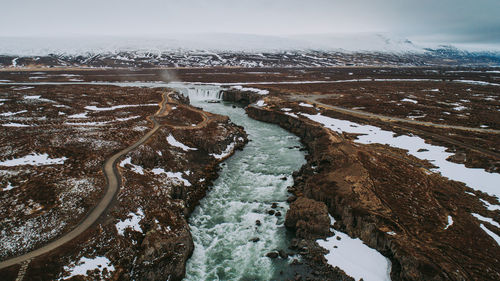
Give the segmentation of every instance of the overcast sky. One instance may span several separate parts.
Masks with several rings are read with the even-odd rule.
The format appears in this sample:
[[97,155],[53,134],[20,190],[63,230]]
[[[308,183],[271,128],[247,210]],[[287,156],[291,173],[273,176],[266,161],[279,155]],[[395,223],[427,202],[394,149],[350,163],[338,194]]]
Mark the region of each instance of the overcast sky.
[[268,35],[278,35],[326,33],[379,32],[393,33],[404,37],[456,43],[500,43],[500,0],[239,0],[61,0],[0,0],[2,12],[0,18],[0,36],[53,36],[86,35],[147,36],[158,36],[174,33],[220,32],[227,33],[246,33]]

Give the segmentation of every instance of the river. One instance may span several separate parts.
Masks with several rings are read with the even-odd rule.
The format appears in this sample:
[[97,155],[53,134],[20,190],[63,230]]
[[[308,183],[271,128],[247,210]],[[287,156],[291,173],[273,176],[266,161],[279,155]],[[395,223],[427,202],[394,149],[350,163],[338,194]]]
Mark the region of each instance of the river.
[[[234,107],[232,103],[208,103],[207,100],[219,100],[220,86],[193,86],[177,86],[179,91],[190,97],[191,104],[210,112],[228,116],[235,124],[243,126],[249,137],[249,142],[242,151],[238,151],[221,165],[218,178],[214,183],[213,187],[192,214],[189,221],[195,246],[195,250],[187,265],[186,280],[268,280],[284,278],[287,274],[285,270],[291,260],[271,259],[265,256],[270,251],[288,248],[289,235],[284,226],[284,219],[288,206],[286,200],[288,196],[287,187],[293,185],[292,172],[297,170],[306,162],[304,152],[300,151],[301,146],[299,138],[276,125],[261,122],[249,118],[242,107]],[[280,211],[281,216],[269,215],[268,210]],[[273,203],[277,203],[275,209],[271,208]],[[260,227],[255,223],[260,220]],[[285,271],[281,276],[280,271]]]

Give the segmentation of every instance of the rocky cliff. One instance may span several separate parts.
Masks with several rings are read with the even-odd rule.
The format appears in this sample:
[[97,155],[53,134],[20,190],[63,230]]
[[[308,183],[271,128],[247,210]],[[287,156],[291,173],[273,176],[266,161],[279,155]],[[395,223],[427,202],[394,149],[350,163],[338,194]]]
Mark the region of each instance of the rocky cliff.
[[[326,204],[329,213],[337,220],[335,228],[347,233],[352,237],[359,237],[369,246],[376,249],[392,261],[391,279],[396,280],[497,280],[500,276],[500,246],[485,233],[471,213],[477,213],[500,219],[498,212],[487,211],[476,196],[464,193],[472,191],[461,183],[450,181],[413,164],[416,160],[402,152],[385,146],[356,144],[347,138],[331,131],[312,121],[287,115],[280,110],[279,99],[270,98],[265,102],[271,105],[265,107],[249,106],[246,111],[251,118],[277,124],[299,136],[309,151],[308,162],[294,177],[295,183],[291,190],[298,199],[291,204],[287,217],[287,226],[296,230],[298,235],[306,238],[321,236],[328,232],[328,226],[322,220],[321,204]],[[447,227],[447,216],[453,217],[453,224]],[[498,234],[498,229],[488,225],[488,229]]]
[[260,99],[262,96],[258,95],[254,92],[249,91],[245,91],[230,89],[227,89],[223,90],[222,95],[223,100],[237,103],[241,104],[246,105],[253,103]]
[[[188,105],[189,100],[174,93],[167,94],[168,90],[150,90],[131,88],[130,95],[122,95],[115,100],[125,103],[130,98],[144,99],[146,91],[153,105],[143,115],[135,117],[134,121],[141,124],[131,123],[123,126],[111,125],[105,128],[108,134],[102,137],[112,138],[118,135],[136,133],[119,144],[125,147],[151,130],[151,116],[157,109],[156,104],[163,98],[162,104],[163,112],[155,117],[161,127],[147,141],[119,159],[116,168],[119,173],[121,184],[115,199],[96,223],[76,238],[47,254],[28,261],[24,267],[19,264],[0,270],[1,280],[17,280],[20,273],[26,280],[180,280],[184,277],[186,263],[194,248],[187,219],[217,177],[220,162],[245,145],[247,138],[243,128],[234,124],[227,117],[208,113]],[[97,170],[95,177],[104,180],[104,176],[101,170],[102,161],[81,161]],[[106,159],[115,152],[102,149],[88,151]],[[89,199],[82,194],[70,194],[77,202]],[[90,199],[97,202],[101,198],[98,194]],[[80,169],[74,172],[86,175],[86,170]],[[103,88],[110,91],[121,91],[117,88]],[[119,114],[118,110],[114,111],[109,110],[110,114]],[[98,141],[106,145],[106,139]],[[87,128],[86,133],[92,138]],[[81,208],[74,203],[74,208]]]

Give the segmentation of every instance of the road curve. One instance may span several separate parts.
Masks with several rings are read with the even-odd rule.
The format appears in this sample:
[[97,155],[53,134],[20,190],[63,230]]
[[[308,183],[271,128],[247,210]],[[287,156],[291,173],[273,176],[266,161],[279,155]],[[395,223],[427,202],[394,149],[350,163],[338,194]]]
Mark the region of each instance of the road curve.
[[461,130],[474,132],[485,133],[500,134],[500,130],[480,128],[476,128],[461,126],[454,125],[438,124],[430,122],[420,121],[388,116],[357,110],[349,109],[341,107],[328,104],[318,101],[318,99],[326,97],[323,96],[299,95],[301,96],[290,96],[296,100],[304,100],[313,103],[315,103],[321,107],[343,113],[356,116],[374,119],[378,119],[384,121],[395,122],[399,122],[417,125],[440,128]]
[[77,225],[74,229],[53,241],[40,248],[19,256],[0,262],[0,269],[1,269],[30,260],[39,256],[47,253],[76,238],[94,224],[101,215],[108,207],[119,190],[120,184],[120,176],[116,168],[116,164],[120,158],[144,143],[153,135],[156,133],[161,126],[156,119],[155,116],[160,116],[164,115],[167,101],[168,101],[167,94],[163,93],[160,105],[159,103],[160,109],[151,117],[154,127],[140,139],[131,145],[113,155],[105,161],[103,168],[104,174],[107,180],[107,187],[104,195],[98,203],[86,217],[82,222]]

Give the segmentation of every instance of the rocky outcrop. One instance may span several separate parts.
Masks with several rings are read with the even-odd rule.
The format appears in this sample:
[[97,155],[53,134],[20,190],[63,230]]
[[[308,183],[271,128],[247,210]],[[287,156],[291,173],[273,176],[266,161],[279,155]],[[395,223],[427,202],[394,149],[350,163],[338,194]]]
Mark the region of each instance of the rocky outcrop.
[[289,210],[286,215],[285,226],[296,230],[298,238],[315,238],[324,237],[329,234],[330,222],[327,206],[322,202],[304,197],[300,197],[292,203]]
[[[72,278],[72,280],[183,280],[186,264],[194,248],[187,219],[193,210],[206,193],[218,175],[219,163],[245,145],[247,138],[243,128],[232,123],[227,117],[208,113],[187,105],[188,99],[172,93],[168,101],[171,111],[157,118],[162,126],[143,143],[119,159],[116,167],[121,185],[114,200],[95,224],[76,238],[45,255],[31,260],[24,280],[55,280]],[[118,139],[125,145],[143,136],[151,126],[148,117],[157,110],[154,106],[130,108],[144,114],[143,119],[135,118],[125,125],[108,126],[109,137],[128,136],[124,139]],[[137,97],[137,89],[128,95],[117,95],[117,100],[127,104],[127,97],[139,104],[144,101],[145,92],[151,96],[147,103],[157,103],[164,90],[140,90],[144,97]],[[20,267],[16,265],[0,271],[1,280],[15,280]],[[92,176],[105,181],[101,171],[101,161],[85,161],[80,161],[98,171]],[[99,201],[99,191],[95,196],[86,198],[83,194],[70,193],[63,198],[75,197],[78,201]],[[108,151],[103,148],[89,151],[105,159]],[[87,261],[88,272],[73,270]],[[89,176],[88,170],[71,167],[76,172]],[[112,89],[101,87],[112,92],[120,87]],[[80,205],[72,205],[76,207],[81,211]],[[96,95],[105,98],[109,95]],[[101,111],[106,115],[110,111]],[[82,149],[81,154],[88,154]]]
[[[450,181],[437,174],[428,174],[421,166],[413,165],[417,160],[399,151],[385,146],[355,144],[351,141],[307,119],[297,118],[285,114],[268,101],[269,107],[258,107],[250,106],[246,109],[249,116],[258,120],[277,124],[299,136],[309,151],[308,162],[299,172],[294,174],[295,185],[290,189],[298,198],[305,197],[322,202],[327,206],[329,212],[336,220],[335,228],[347,233],[353,237],[359,237],[369,246],[376,249],[392,261],[391,279],[396,280],[497,280],[500,276],[500,248],[493,239],[482,230],[477,220],[471,216],[471,212],[483,214],[499,219],[499,214],[486,210],[477,197],[469,195],[464,191],[472,191],[462,184]],[[290,227],[299,220],[307,221],[310,216],[308,204],[300,204],[306,209],[302,212],[298,211],[292,202],[290,210]],[[302,224],[298,228],[296,223],[295,228],[300,236],[307,227]],[[453,218],[453,225],[446,227],[448,215]],[[457,247],[457,245],[469,245],[464,247]]]
[[174,236],[164,235],[163,233],[152,230],[146,234],[142,243],[144,250],[136,262],[142,266],[137,267],[137,274],[138,280],[160,280],[165,277],[169,280],[181,280],[184,276],[186,263],[191,254],[194,249],[192,238],[186,223],[186,227],[179,234]]
[[262,98],[262,96],[250,91],[243,91],[232,89],[227,89],[222,92],[222,97],[224,101],[228,101],[238,103],[243,105],[247,105],[255,102],[261,98]]

